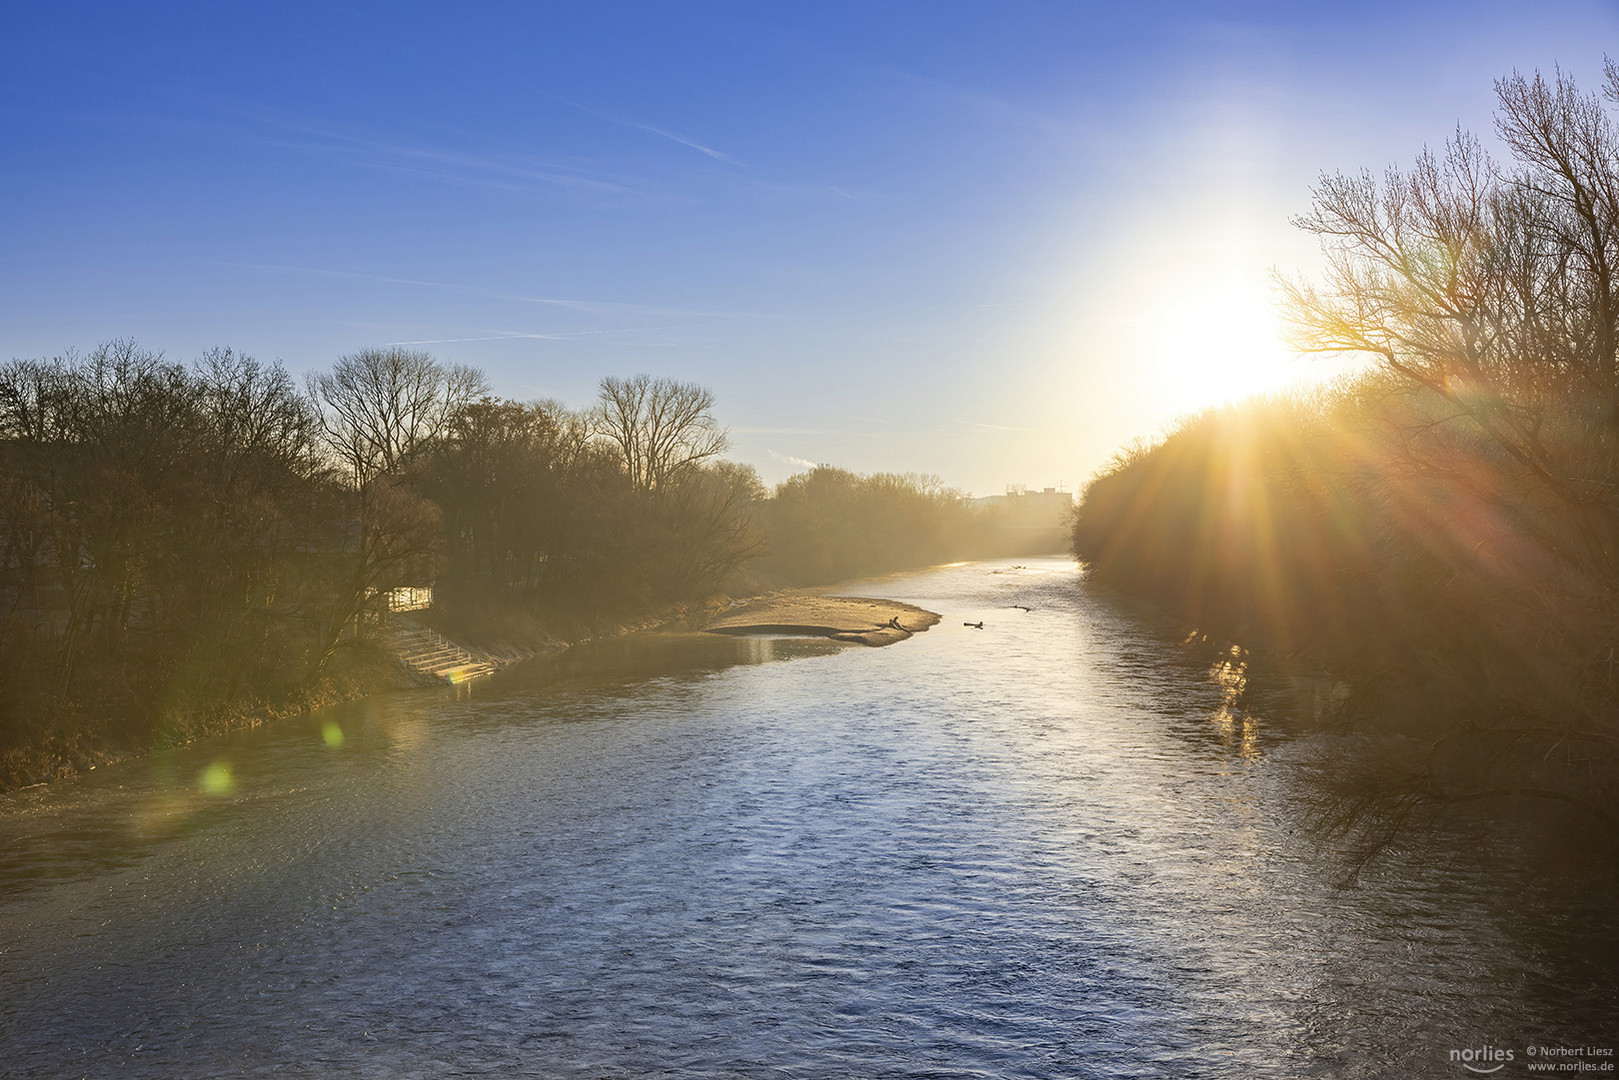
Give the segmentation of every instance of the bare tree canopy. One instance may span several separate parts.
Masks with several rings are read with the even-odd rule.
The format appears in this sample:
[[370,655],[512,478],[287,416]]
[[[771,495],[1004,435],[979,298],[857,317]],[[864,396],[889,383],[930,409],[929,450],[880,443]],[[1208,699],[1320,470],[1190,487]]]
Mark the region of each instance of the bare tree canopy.
[[[1300,349],[1371,353],[1396,372],[1457,401],[1487,397],[1498,414],[1489,425],[1502,436],[1524,445],[1523,410],[1580,402],[1601,405],[1611,422],[1619,419],[1619,134],[1600,96],[1583,93],[1559,71],[1552,80],[1515,74],[1497,82],[1497,130],[1514,161],[1505,167],[1492,160],[1476,137],[1458,130],[1439,155],[1425,150],[1409,172],[1390,168],[1380,182],[1367,173],[1325,175],[1314,192],[1314,209],[1295,223],[1322,238],[1329,264],[1323,287],[1284,282]],[[1619,71],[1610,61],[1606,97],[1619,104]]]
[[465,365],[443,365],[426,353],[394,347],[385,349],[367,349],[341,357],[330,372],[310,375],[309,390],[319,405],[329,445],[351,472],[357,484],[363,485],[376,475],[397,472],[412,448],[439,435],[456,411],[490,392],[483,373]]
[[666,486],[723,453],[729,445],[726,431],[716,425],[712,413],[714,393],[701,385],[641,374],[628,379],[609,377],[602,379],[595,419],[598,432],[618,448],[632,486],[649,492]]
[[267,365],[229,348],[214,348],[203,354],[195,366],[210,428],[221,447],[240,447],[244,452],[281,457],[311,454],[318,445],[319,421],[308,399],[298,392],[294,380],[278,363]]
[[[1426,150],[1409,171],[1390,168],[1380,182],[1369,175],[1326,174],[1314,192],[1314,210],[1296,223],[1321,238],[1329,266],[1323,286],[1284,281],[1297,346],[1304,351],[1369,353],[1396,376],[1437,396],[1522,467],[1578,526],[1582,560],[1604,567],[1612,558],[1619,508],[1606,498],[1601,459],[1619,422],[1619,134],[1602,95],[1583,93],[1559,70],[1551,79],[1514,74],[1497,82],[1497,131],[1513,159],[1505,165],[1492,160],[1476,137],[1458,130],[1439,155]],[[1619,105],[1619,68],[1609,62],[1605,97]]]

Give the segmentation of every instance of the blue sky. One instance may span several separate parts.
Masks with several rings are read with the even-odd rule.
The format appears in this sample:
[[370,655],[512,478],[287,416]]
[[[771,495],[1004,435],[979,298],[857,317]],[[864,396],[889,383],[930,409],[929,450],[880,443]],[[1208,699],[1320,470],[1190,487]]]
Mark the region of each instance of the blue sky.
[[1594,90],[1606,48],[1619,54],[1619,4],[1334,4],[998,4],[14,5],[0,20],[8,61],[0,71],[0,356],[47,356],[125,336],[184,360],[222,343],[305,372],[362,346],[405,342],[487,370],[500,394],[588,404],[602,375],[646,371],[710,384],[738,457],[777,481],[807,462],[930,474],[982,494],[1009,483],[1078,485],[1120,444],[1233,390],[1274,385],[1295,372],[1264,339],[1269,268],[1309,272],[1315,249],[1288,226],[1318,172],[1402,163],[1461,124],[1487,133],[1495,76],[1560,63]]

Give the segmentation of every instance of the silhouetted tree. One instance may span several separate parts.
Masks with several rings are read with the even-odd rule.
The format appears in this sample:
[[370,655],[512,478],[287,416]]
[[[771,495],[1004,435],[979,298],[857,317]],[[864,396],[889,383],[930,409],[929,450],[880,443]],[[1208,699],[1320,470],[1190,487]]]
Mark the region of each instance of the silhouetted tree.
[[713,392],[699,385],[641,374],[627,379],[603,378],[595,420],[599,433],[617,447],[632,487],[652,491],[720,456],[728,447],[727,433],[717,426],[712,415]]
[[455,585],[482,592],[508,590],[521,595],[535,595],[554,560],[566,557],[582,538],[577,535],[579,507],[574,504],[575,468],[584,452],[585,423],[554,402],[527,404],[485,397],[459,410],[413,474],[422,491],[441,507],[445,517],[449,580]]
[[750,466],[720,460],[683,473],[675,483],[665,482],[654,520],[658,532],[645,556],[653,566],[655,591],[669,598],[695,596],[720,583],[729,573],[764,552],[764,539],[754,516],[765,491],[756,471]]
[[764,514],[770,556],[762,563],[764,571],[794,584],[822,583],[984,554],[991,549],[991,522],[933,476],[875,474],[864,476],[826,465],[793,476],[777,486]]
[[424,352],[397,348],[367,349],[340,358],[331,371],[309,376],[310,395],[321,405],[323,426],[332,452],[348,469],[356,487],[363,488],[375,475],[398,473],[411,449],[440,435],[450,418],[460,409],[488,393],[487,380],[481,372],[463,365],[444,366]]
[[[1297,224],[1321,237],[1330,263],[1325,285],[1286,284],[1297,344],[1303,351],[1368,353],[1397,375],[1443,400],[1481,436],[1513,460],[1541,491],[1542,511],[1560,516],[1570,531],[1555,553],[1587,570],[1612,571],[1619,534],[1619,500],[1601,475],[1613,466],[1614,435],[1599,428],[1619,421],[1619,379],[1614,371],[1619,325],[1619,135],[1598,97],[1582,93],[1560,72],[1553,82],[1516,75],[1498,82],[1498,128],[1516,167],[1497,166],[1474,136],[1458,132],[1439,156],[1426,151],[1409,172],[1391,169],[1380,184],[1368,174],[1325,176],[1316,190],[1314,210]],[[1609,96],[1619,102],[1619,71],[1609,64]]]
[[49,692],[31,675],[35,695],[1,700],[37,727],[74,700],[99,724],[149,722],[159,701],[223,700],[290,689],[309,638],[303,626],[326,596],[307,589],[307,552],[326,510],[314,412],[282,368],[218,349],[189,368],[122,340],[102,346],[88,356],[13,362],[0,369],[0,610],[4,679],[15,685],[17,668],[49,674]]
[[411,490],[401,488],[405,466],[412,452],[440,437],[457,412],[487,393],[487,380],[479,370],[460,365],[444,366],[424,352],[396,348],[363,350],[340,358],[330,372],[312,374],[308,380],[310,395],[317,402],[329,450],[345,470],[357,496],[356,529],[342,618],[330,628],[314,669],[323,670],[349,626],[362,631],[369,608],[382,593],[415,577],[432,577],[430,565],[438,549],[438,533],[427,524],[436,511]]

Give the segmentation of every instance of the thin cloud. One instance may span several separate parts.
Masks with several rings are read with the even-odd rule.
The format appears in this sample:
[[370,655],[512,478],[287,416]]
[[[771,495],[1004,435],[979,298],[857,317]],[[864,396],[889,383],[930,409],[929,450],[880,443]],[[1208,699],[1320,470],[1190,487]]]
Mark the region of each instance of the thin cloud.
[[861,438],[877,438],[889,435],[907,433],[893,430],[876,431],[867,429],[828,427],[734,426],[728,428],[733,435],[765,435],[782,437],[791,436],[830,436],[842,439]]
[[873,71],[929,98],[944,101],[963,108],[997,126],[1019,128],[1067,137],[1093,133],[1093,125],[1072,118],[1053,115],[984,91],[968,88],[909,70],[879,65]]
[[509,340],[572,340],[606,336],[651,332],[638,328],[572,331],[492,331],[476,336],[407,340],[387,342],[385,346],[402,346]]
[[621,120],[619,123],[660,136],[698,151],[712,158],[740,166],[744,164],[731,156],[674,132],[638,122]]
[[311,267],[237,262],[224,262],[217,265],[256,270],[340,278],[435,289],[511,303],[534,304],[558,307],[595,315],[635,315],[661,317],[740,318],[771,318],[770,314],[703,309],[678,308],[613,301],[602,301],[517,295],[444,282]]
[[301,152],[337,155],[360,166],[410,173],[463,186],[477,186],[519,190],[526,185],[538,183],[596,194],[631,195],[642,194],[617,178],[609,179],[581,168],[530,159],[469,153],[431,146],[419,146],[390,142],[342,131],[304,119],[255,108],[235,110],[236,114],[280,136],[259,135],[266,144]]
[[638,121],[604,112],[570,99],[552,96],[556,101],[611,123],[656,135],[697,151],[714,159],[735,165],[746,167],[744,163],[728,154],[679,133]]

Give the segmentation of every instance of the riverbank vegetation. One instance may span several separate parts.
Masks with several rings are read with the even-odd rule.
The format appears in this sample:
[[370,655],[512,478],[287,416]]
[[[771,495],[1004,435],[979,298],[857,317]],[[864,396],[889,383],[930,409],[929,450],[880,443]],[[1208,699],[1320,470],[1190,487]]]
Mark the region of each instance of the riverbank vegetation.
[[388,606],[396,589],[432,586],[437,626],[472,641],[532,648],[665,618],[716,595],[830,581],[982,553],[993,544],[993,523],[935,480],[816,469],[767,492],[752,468],[724,459],[728,444],[706,387],[648,376],[603,379],[598,400],[586,409],[497,398],[480,372],[405,349],[369,349],[345,357],[299,386],[285,370],[222,348],[184,365],[128,342],[111,342],[89,354],[0,365],[0,788],[63,774],[101,760],[398,683],[409,676],[390,660]]
[[1476,138],[1462,133],[1403,172],[1324,177],[1302,227],[1322,238],[1329,266],[1325,282],[1285,284],[1295,340],[1301,350],[1369,355],[1370,371],[1328,390],[1251,402],[1194,416],[1157,443],[1126,450],[1087,487],[1074,527],[1073,546],[1097,580],[1152,599],[1190,625],[1262,652],[1272,663],[1336,669],[1356,686],[1346,716],[1385,737],[1383,754],[1349,785],[1329,824],[1374,848],[1414,818],[1462,805],[1559,807],[1565,824],[1619,841],[1619,366],[1619,143],[1610,106],[1619,103],[1619,72],[1609,65],[1606,103],[1565,79],[1515,76],[1499,81],[1498,133],[1511,159],[1496,163]]
[[936,564],[998,553],[1009,545],[996,515],[977,510],[934,476],[876,474],[863,476],[823,464],[779,484],[761,514],[761,524],[769,538],[767,552],[756,568],[765,579],[792,585],[818,585],[923,565]]

